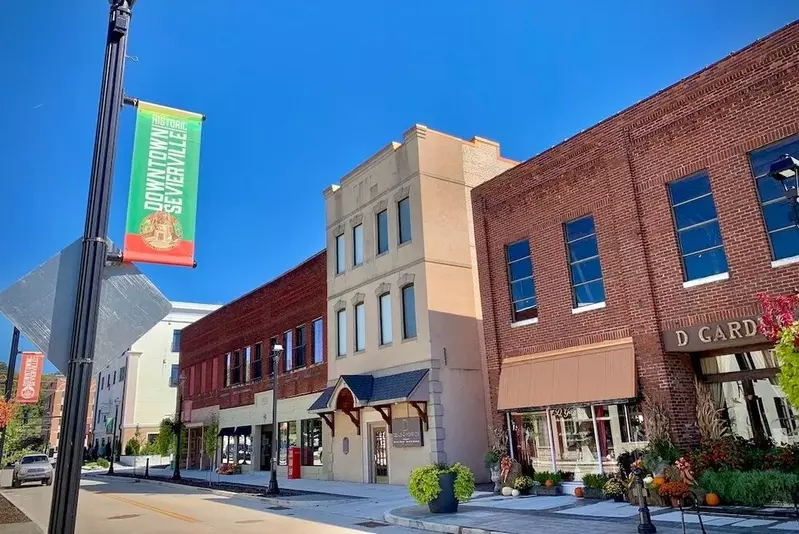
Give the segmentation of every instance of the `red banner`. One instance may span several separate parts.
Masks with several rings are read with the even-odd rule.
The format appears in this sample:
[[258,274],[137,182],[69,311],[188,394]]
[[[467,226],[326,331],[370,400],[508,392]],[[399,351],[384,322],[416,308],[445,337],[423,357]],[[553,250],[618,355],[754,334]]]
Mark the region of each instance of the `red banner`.
[[22,356],[17,388],[16,401],[21,404],[35,404],[39,401],[39,396],[44,357],[44,354],[37,352],[23,352]]

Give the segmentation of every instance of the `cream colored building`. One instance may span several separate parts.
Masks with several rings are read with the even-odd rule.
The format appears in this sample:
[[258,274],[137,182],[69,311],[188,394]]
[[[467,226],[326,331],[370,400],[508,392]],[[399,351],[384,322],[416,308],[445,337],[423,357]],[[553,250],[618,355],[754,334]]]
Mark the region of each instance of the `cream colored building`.
[[488,478],[481,459],[487,447],[487,407],[484,397],[484,347],[470,199],[471,189],[516,164],[501,157],[498,143],[475,137],[470,142],[417,125],[405,132],[403,142],[388,145],[324,192],[326,203],[328,278],[328,387],[309,410],[325,419],[324,466],[332,466],[328,476],[335,480],[407,484],[411,469],[433,462],[460,462],[470,466],[480,481]]

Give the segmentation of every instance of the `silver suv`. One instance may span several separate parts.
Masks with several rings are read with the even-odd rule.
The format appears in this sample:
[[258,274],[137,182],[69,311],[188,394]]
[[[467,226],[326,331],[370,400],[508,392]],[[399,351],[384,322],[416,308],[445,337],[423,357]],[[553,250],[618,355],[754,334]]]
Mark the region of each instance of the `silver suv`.
[[49,486],[52,484],[53,476],[53,468],[47,456],[43,454],[30,454],[23,457],[15,464],[12,477],[12,487],[19,488],[23,482],[40,482]]

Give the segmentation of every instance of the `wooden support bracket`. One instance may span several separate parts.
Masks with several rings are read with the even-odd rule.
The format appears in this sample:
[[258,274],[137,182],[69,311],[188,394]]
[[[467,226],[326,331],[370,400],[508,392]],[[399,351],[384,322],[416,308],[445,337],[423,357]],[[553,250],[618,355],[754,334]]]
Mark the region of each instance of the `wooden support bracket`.
[[420,402],[412,401],[408,403],[416,410],[418,415],[424,424],[424,429],[425,431],[429,430],[428,416],[427,411],[427,402]]
[[356,409],[346,410],[342,409],[343,412],[348,416],[355,426],[357,431],[357,435],[361,435],[360,414],[360,408],[354,408]]
[[332,412],[328,413],[320,413],[319,415],[325,422],[330,429],[333,437],[335,437],[335,414]]
[[388,427],[388,433],[393,435],[392,422],[392,409],[390,404],[385,406],[373,406],[374,409],[379,412],[382,418]]

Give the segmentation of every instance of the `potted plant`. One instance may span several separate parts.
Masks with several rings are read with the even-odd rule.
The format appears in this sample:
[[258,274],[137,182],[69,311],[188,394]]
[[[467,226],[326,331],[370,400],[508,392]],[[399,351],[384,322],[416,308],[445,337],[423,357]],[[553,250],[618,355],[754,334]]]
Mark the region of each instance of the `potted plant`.
[[603,490],[604,494],[606,498],[611,498],[617,502],[622,502],[624,499],[625,488],[623,483],[619,479],[614,477],[607,480],[604,485]]
[[582,481],[584,485],[583,490],[583,496],[587,499],[603,499],[604,495],[603,490],[605,483],[609,480],[609,476],[602,474],[587,474],[583,476]]
[[408,488],[410,494],[418,504],[423,505],[427,504],[431,513],[453,513],[457,512],[459,502],[463,502],[469,499],[475,490],[474,476],[470,469],[462,464],[457,463],[450,466],[443,464],[435,464],[414,469],[411,473]]
[[535,495],[548,496],[560,495],[561,491],[561,477],[558,473],[554,473],[545,471],[535,472],[533,479],[534,478]]
[[676,481],[672,482],[666,482],[658,488],[658,494],[665,499],[669,499],[673,508],[681,507],[683,499],[690,494],[690,488],[683,481]]
[[531,489],[533,488],[534,482],[532,478],[526,475],[520,475],[515,478],[513,485],[513,489],[518,490],[521,495],[529,495]]
[[484,466],[490,470],[491,481],[494,483],[494,492],[497,493],[501,490],[500,481],[500,461],[502,457],[502,452],[496,449],[491,449],[484,454]]

